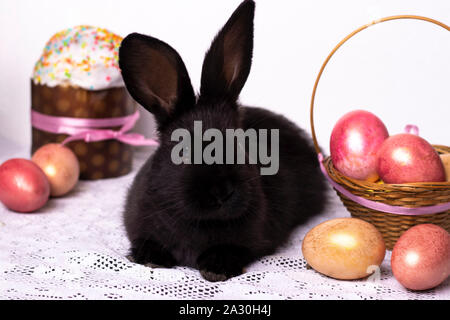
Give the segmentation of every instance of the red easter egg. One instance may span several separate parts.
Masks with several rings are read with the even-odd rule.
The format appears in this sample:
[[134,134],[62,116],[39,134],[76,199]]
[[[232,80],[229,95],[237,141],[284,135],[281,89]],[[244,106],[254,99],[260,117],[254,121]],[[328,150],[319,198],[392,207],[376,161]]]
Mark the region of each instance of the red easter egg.
[[405,287],[412,290],[427,290],[435,287],[447,279],[450,273],[450,235],[447,231],[440,227],[432,224],[422,224],[413,227],[406,231],[398,240],[393,249],[391,259],[391,265],[393,273],[396,279]]
[[407,133],[390,136],[382,145],[379,151],[377,165],[377,171],[381,179],[386,183],[397,183],[428,182],[442,182],[446,181],[445,168],[438,154],[430,144],[424,139],[416,135]]
[[3,163],[0,167],[0,200],[5,206],[14,211],[21,212],[32,212],[44,206],[48,199],[50,192],[50,185],[44,173],[36,164],[29,160],[16,158],[17,159],[11,159]]
[[330,150],[332,162],[336,169],[345,175],[351,178],[373,182],[378,179],[378,175],[376,171],[377,153],[384,140],[389,136],[387,129],[381,120],[376,116],[368,111],[360,110],[356,110],[346,114],[338,120],[332,131],[330,142]]

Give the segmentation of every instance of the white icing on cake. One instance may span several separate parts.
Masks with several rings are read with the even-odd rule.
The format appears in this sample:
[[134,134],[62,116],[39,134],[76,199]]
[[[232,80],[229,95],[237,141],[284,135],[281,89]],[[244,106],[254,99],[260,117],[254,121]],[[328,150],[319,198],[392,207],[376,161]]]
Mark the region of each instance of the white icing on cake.
[[89,90],[99,90],[114,87],[120,87],[124,85],[118,64],[118,49],[123,38],[105,29],[83,25],[67,29],[57,33],[47,42],[42,55],[35,65],[33,76],[33,80],[35,84],[40,84],[52,87],[59,85],[70,85],[76,87],[80,87]]

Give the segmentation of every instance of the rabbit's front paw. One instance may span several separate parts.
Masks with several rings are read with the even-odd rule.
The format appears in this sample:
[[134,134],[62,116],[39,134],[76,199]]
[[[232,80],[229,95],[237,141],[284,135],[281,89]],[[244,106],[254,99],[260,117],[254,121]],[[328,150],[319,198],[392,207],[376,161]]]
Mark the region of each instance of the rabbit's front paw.
[[177,264],[175,260],[170,253],[159,244],[149,239],[143,240],[139,239],[134,241],[131,251],[131,255],[129,256],[129,260],[133,262],[154,268],[159,267],[172,267]]
[[231,245],[222,245],[216,246],[210,248],[201,254],[197,260],[198,267],[203,278],[206,280],[213,282],[220,281],[224,281],[228,279],[243,274],[245,265],[249,262],[250,253],[247,248]]

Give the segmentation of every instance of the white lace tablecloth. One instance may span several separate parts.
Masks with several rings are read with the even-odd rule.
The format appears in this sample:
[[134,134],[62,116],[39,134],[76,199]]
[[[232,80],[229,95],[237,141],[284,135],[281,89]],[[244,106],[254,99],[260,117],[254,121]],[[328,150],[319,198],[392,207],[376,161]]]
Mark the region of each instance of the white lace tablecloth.
[[[21,214],[10,212],[0,203],[0,298],[5,299],[450,299],[450,278],[436,289],[420,293],[412,292],[405,289],[395,280],[390,269],[390,251],[386,256],[379,275],[361,281],[338,281],[319,274],[307,268],[301,252],[302,239],[308,230],[319,223],[335,217],[345,217],[350,216],[334,194],[332,204],[327,211],[296,230],[287,244],[277,254],[265,257],[248,267],[245,274],[221,283],[211,283],[202,279],[197,270],[181,267],[170,269],[154,269],[129,262],[125,257],[128,253],[129,243],[125,235],[121,214],[126,192],[138,168],[149,153],[136,154],[133,172],[125,177],[87,182],[82,180],[70,195],[56,199],[51,199],[43,209],[33,214]],[[28,157],[28,149],[18,148],[0,139],[0,163],[12,157]]]

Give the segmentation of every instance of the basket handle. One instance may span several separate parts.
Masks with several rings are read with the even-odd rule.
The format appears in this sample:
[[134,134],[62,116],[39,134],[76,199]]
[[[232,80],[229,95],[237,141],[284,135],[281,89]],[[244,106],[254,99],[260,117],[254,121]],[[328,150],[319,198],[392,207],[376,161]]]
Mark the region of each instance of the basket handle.
[[310,120],[312,136],[316,152],[319,154],[321,153],[318,143],[315,131],[314,124],[314,114],[313,116],[314,109],[315,97],[318,85],[323,72],[326,66],[332,57],[339,48],[346,42],[355,35],[365,29],[376,24],[384,22],[393,20],[408,19],[420,20],[432,23],[450,31],[450,27],[445,24],[441,22],[427,17],[412,15],[394,15],[396,16],[391,16],[372,21],[371,23],[364,25],[355,30],[349,34],[342,40],[337,44],[327,57],[322,65],[315,81],[311,99],[310,108]]

